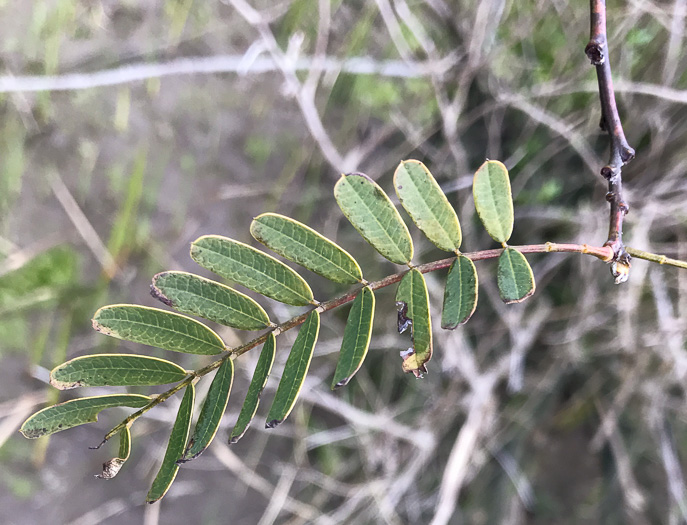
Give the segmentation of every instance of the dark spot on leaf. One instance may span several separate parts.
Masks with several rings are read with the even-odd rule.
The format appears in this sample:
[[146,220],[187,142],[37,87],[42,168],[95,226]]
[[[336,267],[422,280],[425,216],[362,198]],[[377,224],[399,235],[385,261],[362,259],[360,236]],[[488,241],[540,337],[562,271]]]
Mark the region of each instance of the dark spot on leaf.
[[[177,460],[176,462],[177,466],[182,464],[193,460],[200,456],[206,449],[204,449],[199,452],[191,456],[187,457],[185,456]],[[189,447],[190,449],[190,445],[189,443]]]
[[269,429],[277,427],[277,426],[283,422],[283,420],[275,420],[277,419],[266,422],[265,428]]
[[155,279],[162,274],[159,274],[154,277],[153,284],[150,285],[150,292],[151,296],[168,306],[174,308],[174,303],[167,297],[162,293],[160,289],[156,287],[155,283]]
[[412,326],[412,320],[407,317],[408,308],[408,304],[403,301],[397,301],[396,305],[398,309],[398,320],[397,322],[398,332],[401,333],[405,332],[408,328]]
[[341,387],[345,386],[350,382],[351,378],[352,377],[348,377],[343,379],[334,386],[335,389]]

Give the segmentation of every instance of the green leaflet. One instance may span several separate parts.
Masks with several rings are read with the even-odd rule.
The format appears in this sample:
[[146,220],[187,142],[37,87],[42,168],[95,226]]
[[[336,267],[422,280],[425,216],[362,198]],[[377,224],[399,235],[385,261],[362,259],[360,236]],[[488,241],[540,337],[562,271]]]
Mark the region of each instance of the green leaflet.
[[336,184],[334,191],[335,197],[343,213],[365,240],[373,246],[379,253],[392,262],[399,264],[406,264],[412,259],[413,253],[412,239],[408,230],[400,215],[383,190],[371,179],[367,175],[360,173],[345,174]]
[[106,408],[119,407],[142,408],[152,400],[148,396],[133,394],[115,394],[101,396],[87,397],[71,400],[45,408],[29,417],[20,428],[21,433],[26,437],[32,439],[48,435],[84,424],[96,422],[98,413]]
[[270,326],[270,321],[268,315],[260,305],[251,298],[222,284],[187,272],[170,271],[159,273],[153,277],[151,288],[151,294],[165,304],[183,313],[196,315],[223,325],[245,330],[260,330]]
[[513,248],[505,248],[498,260],[497,281],[501,298],[507,304],[521,302],[535,293],[535,282],[531,267],[522,253]]
[[50,375],[50,384],[56,388],[63,390],[79,387],[100,386],[146,386],[167,384],[183,380],[187,375],[187,371],[172,362],[157,358],[138,355],[122,354],[99,354],[75,358],[53,369]]
[[486,230],[493,239],[501,244],[508,241],[513,231],[514,215],[510,183],[507,169],[500,161],[487,161],[475,173],[473,183],[473,194],[476,210]]
[[233,444],[239,441],[246,431],[256,414],[262,392],[267,382],[274,361],[276,344],[274,335],[270,333],[264,345],[259,358],[241,410],[236,423],[232,431],[228,443]]
[[409,325],[411,329],[411,336],[413,343],[413,347],[402,353],[404,372],[412,372],[417,378],[427,371],[425,365],[432,358],[432,335],[428,293],[424,277],[418,270],[413,268],[403,277],[399,285],[396,296],[397,304],[400,308],[399,313],[399,332],[403,332]]
[[375,304],[375,297],[373,291],[368,287],[364,287],[356,297],[350,310],[345,329],[339,358],[332,383],[332,389],[345,386],[360,368],[366,356],[369,347],[373,323]]
[[251,224],[250,231],[254,238],[275,252],[292,261],[332,281],[341,283],[354,284],[363,280],[362,272],[358,264],[351,255],[334,243],[306,225],[287,217],[272,213],[265,213],[255,218]]
[[191,244],[191,257],[200,265],[229,280],[237,283],[256,292],[281,302],[297,306],[303,306],[313,303],[313,294],[307,282],[293,270],[278,260],[245,244],[222,236],[210,235],[201,237]]
[[193,384],[189,384],[186,389],[173,426],[171,432],[167,448],[161,465],[157,475],[153,482],[146,499],[147,503],[152,503],[160,499],[165,495],[175,478],[179,469],[177,464],[177,460],[183,453],[189,434],[194,405],[195,391]]
[[199,456],[209,445],[216,434],[225,411],[233,382],[234,372],[233,359],[227,358],[220,366],[210,386],[195,427],[194,431],[182,456],[178,459],[177,463],[187,462]]
[[282,423],[290,413],[294,406],[301,389],[311,361],[315,344],[318,338],[320,323],[320,317],[317,310],[313,310],[306,319],[299,332],[285,364],[283,374],[267,417],[266,428],[273,428]]
[[131,450],[131,435],[129,427],[124,427],[119,433],[120,438],[118,454],[117,456],[103,463],[102,473],[95,476],[102,479],[112,479],[118,474],[124,464],[129,458]]
[[470,259],[464,256],[458,256],[449,269],[445,287],[442,316],[442,329],[455,329],[458,325],[466,323],[475,311],[478,298],[478,278],[474,264]]
[[215,355],[225,350],[225,345],[219,336],[204,324],[182,315],[154,308],[135,305],[108,305],[97,310],[92,321],[93,328],[100,332],[113,337],[177,352],[206,355]]
[[447,198],[430,172],[422,162],[415,160],[407,160],[400,163],[394,175],[394,186],[401,203],[417,226],[427,237],[434,244],[440,249],[451,252],[458,252],[462,241],[462,234],[458,218]]

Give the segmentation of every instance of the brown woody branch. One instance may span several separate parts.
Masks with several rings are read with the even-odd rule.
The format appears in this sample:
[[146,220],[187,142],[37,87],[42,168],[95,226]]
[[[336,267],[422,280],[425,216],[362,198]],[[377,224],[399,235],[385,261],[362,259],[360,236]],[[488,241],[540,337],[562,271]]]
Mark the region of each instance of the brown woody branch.
[[622,238],[623,220],[629,209],[622,195],[622,167],[634,158],[635,151],[627,142],[620,119],[615,99],[608,49],[606,26],[606,0],[590,0],[591,14],[591,33],[590,40],[585,49],[586,54],[596,68],[602,113],[600,127],[609,133],[611,141],[610,159],[608,164],[601,169],[601,174],[608,182],[607,200],[610,204],[610,214],[609,235],[605,245],[613,248],[614,256],[611,270],[617,284],[627,280],[631,257],[626,251]]

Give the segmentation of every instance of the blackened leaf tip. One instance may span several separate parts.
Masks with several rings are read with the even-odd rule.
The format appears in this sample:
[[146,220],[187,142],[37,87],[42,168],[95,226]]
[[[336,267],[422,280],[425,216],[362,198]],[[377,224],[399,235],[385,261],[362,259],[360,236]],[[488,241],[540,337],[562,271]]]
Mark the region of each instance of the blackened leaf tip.
[[265,428],[270,429],[274,428],[281,424],[283,421],[284,420],[279,420],[275,419],[267,422],[266,421]]
[[151,296],[166,305],[173,308],[175,303],[166,296],[163,293],[154,283],[150,285],[150,292]]
[[347,385],[350,382],[351,378],[352,377],[348,377],[343,379],[334,385],[332,389],[334,390]]

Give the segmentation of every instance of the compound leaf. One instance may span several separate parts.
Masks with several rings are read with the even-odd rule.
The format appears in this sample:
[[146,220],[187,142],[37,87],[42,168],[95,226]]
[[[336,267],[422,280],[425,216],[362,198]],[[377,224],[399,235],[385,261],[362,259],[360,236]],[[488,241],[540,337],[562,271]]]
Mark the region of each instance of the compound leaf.
[[173,426],[171,432],[167,448],[159,470],[146,497],[147,503],[152,503],[160,499],[165,495],[175,478],[179,469],[179,467],[176,462],[183,453],[189,435],[194,405],[195,391],[193,384],[189,384],[186,389]]
[[125,426],[119,433],[120,439],[119,444],[118,455],[115,457],[103,463],[102,469],[102,473],[95,476],[102,479],[112,479],[118,474],[124,464],[129,458],[131,450],[131,435],[129,426]]
[[61,390],[79,387],[100,386],[144,386],[168,384],[182,380],[186,377],[187,373],[184,369],[172,362],[153,357],[125,354],[99,354],[75,358],[60,365],[51,371],[50,378],[51,385]]
[[274,335],[270,333],[264,345],[259,358],[243,404],[236,423],[231,433],[229,440],[230,444],[238,442],[244,434],[252,421],[257,411],[262,392],[267,382],[274,361],[276,344]]
[[313,303],[313,294],[307,282],[293,270],[278,260],[260,251],[245,244],[225,237],[214,235],[201,236],[191,244],[191,257],[200,265],[229,280],[261,294],[281,302],[297,306],[303,306]]
[[394,187],[401,203],[417,226],[427,237],[434,244],[440,249],[451,252],[458,252],[462,241],[462,234],[458,218],[452,206],[431,173],[422,162],[415,160],[407,160],[400,163],[394,175]]
[[341,176],[335,187],[334,195],[343,213],[365,240],[373,246],[379,253],[392,262],[399,264],[406,264],[412,259],[413,253],[412,239],[408,230],[400,215],[383,190],[371,179],[366,175],[359,172]]
[[350,254],[334,243],[306,225],[287,217],[272,213],[264,213],[253,220],[250,230],[254,238],[275,252],[315,273],[335,282],[353,284],[360,282],[363,277],[360,267]]
[[182,315],[159,309],[135,305],[111,305],[103,307],[96,311],[92,323],[95,330],[113,337],[177,352],[205,355],[215,355],[225,350],[225,345],[219,336],[204,324]]
[[513,231],[514,215],[510,182],[507,168],[500,161],[487,161],[475,173],[473,181],[473,194],[476,210],[486,230],[493,239],[501,244],[508,241]]
[[332,389],[346,385],[359,369],[364,361],[369,347],[373,323],[375,304],[375,297],[373,291],[368,287],[363,287],[356,297],[350,310],[345,329],[339,358],[332,383]]
[[183,313],[196,315],[223,325],[245,330],[260,330],[270,326],[270,321],[268,315],[260,305],[251,298],[222,284],[190,273],[177,271],[170,271],[157,274],[153,278],[151,288],[151,294],[165,304]]
[[425,364],[431,359],[433,350],[431,324],[428,293],[424,277],[417,269],[413,268],[401,280],[396,296],[396,300],[399,307],[399,332],[403,332],[407,327],[411,327],[411,338],[413,342],[413,347],[401,353],[403,360],[402,368],[406,372],[412,372],[417,377],[422,377],[422,374],[427,372]]
[[96,422],[99,412],[107,408],[120,407],[141,408],[150,402],[151,398],[147,396],[134,394],[115,394],[110,395],[87,397],[71,400],[45,408],[29,417],[20,428],[21,433],[27,438],[32,439],[48,435],[84,424]]
[[182,456],[178,459],[178,463],[187,462],[197,457],[209,446],[217,432],[226,408],[234,377],[233,359],[227,358],[220,366],[210,386],[195,427],[194,431]]
[[506,248],[499,257],[497,273],[497,282],[501,298],[507,304],[521,302],[532,295],[535,291],[535,282],[532,270],[524,255],[513,248]]
[[455,329],[458,325],[466,323],[475,311],[478,298],[478,276],[473,262],[465,256],[459,256],[450,266],[446,282],[443,302],[442,321],[442,329]]
[[301,389],[311,361],[315,344],[318,338],[320,323],[320,317],[317,310],[313,310],[307,317],[298,334],[285,364],[283,374],[267,417],[266,428],[274,428],[285,420],[293,408]]

